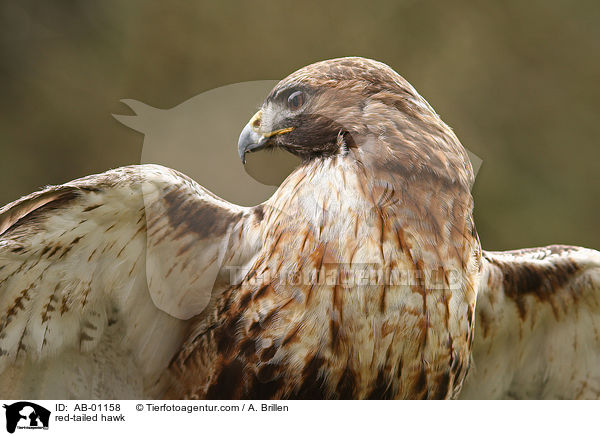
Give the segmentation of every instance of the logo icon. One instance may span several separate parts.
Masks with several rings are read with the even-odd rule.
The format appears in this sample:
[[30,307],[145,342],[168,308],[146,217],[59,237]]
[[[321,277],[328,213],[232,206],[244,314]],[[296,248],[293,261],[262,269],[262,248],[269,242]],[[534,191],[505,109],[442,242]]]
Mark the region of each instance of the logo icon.
[[48,429],[50,416],[51,412],[43,407],[31,402],[22,401],[7,405],[2,405],[6,410],[6,428],[9,433],[14,433],[16,429]]

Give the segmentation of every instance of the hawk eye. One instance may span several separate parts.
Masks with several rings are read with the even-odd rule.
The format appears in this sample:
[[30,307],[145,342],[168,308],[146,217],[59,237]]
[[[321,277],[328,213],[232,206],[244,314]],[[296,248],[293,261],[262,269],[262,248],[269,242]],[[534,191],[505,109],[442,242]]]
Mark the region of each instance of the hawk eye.
[[304,95],[302,91],[296,91],[291,94],[288,98],[288,107],[293,111],[297,110],[303,105],[304,101]]

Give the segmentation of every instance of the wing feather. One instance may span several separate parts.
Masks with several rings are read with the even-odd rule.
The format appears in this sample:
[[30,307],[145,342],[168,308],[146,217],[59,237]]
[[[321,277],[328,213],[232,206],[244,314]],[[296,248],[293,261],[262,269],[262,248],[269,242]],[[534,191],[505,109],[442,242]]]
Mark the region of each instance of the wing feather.
[[236,206],[218,198],[178,172],[154,164],[121,168],[43,190],[0,208],[0,374],[0,397],[98,398],[147,396],[183,340],[190,318],[201,315],[228,282],[227,264],[241,266],[252,257],[258,247],[251,209]]
[[493,399],[508,398],[549,399],[600,398],[600,288],[600,252],[584,248],[564,246],[549,247],[505,252],[484,252],[484,263],[477,300],[473,363],[461,394],[462,399]]

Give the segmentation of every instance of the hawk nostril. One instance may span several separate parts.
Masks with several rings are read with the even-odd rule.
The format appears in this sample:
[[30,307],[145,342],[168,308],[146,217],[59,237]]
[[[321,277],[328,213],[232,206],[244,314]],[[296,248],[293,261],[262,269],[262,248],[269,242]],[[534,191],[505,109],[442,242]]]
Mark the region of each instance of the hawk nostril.
[[249,123],[250,127],[255,130],[257,130],[260,128],[261,124],[262,112],[260,111],[258,111],[252,118]]

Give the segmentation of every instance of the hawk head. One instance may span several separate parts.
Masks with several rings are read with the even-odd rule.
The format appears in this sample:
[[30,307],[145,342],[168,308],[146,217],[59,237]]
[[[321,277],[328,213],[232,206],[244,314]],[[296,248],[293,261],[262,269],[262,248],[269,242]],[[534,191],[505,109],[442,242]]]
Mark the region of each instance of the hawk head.
[[279,82],[266,98],[260,109],[243,129],[238,142],[239,155],[244,163],[246,153],[276,147],[284,149],[306,161],[341,154],[350,154],[363,163],[376,159],[383,169],[401,170],[410,174],[424,170],[445,178],[459,179],[469,186],[473,178],[472,171],[466,152],[452,131],[410,84],[390,67],[378,61],[357,57],[346,57],[318,62],[300,69]]

